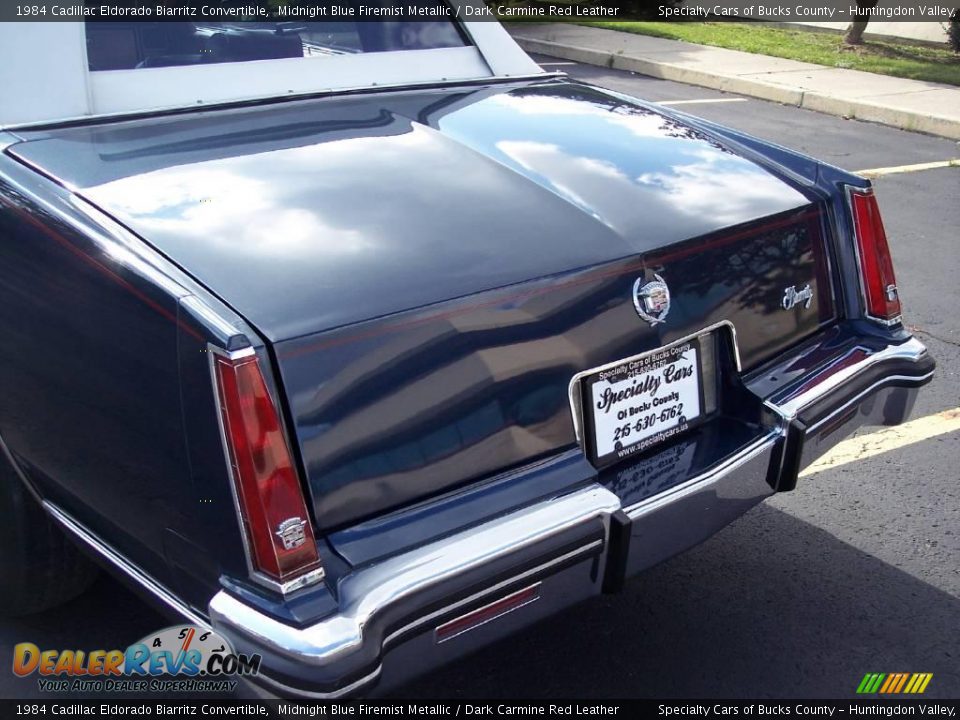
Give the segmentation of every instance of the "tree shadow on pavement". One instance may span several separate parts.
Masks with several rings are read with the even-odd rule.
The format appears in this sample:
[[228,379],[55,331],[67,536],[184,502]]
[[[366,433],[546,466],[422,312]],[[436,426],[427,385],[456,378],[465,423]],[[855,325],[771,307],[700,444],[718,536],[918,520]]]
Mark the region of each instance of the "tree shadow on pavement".
[[633,579],[623,594],[592,600],[393,693],[406,698],[446,697],[627,698],[855,698],[854,691],[866,672],[933,672],[925,698],[951,698],[960,694],[960,665],[956,662],[960,600],[841,541],[816,527],[763,504],[706,543]]
[[[706,543],[633,579],[622,594],[594,599],[389,694],[405,698],[798,698],[803,697],[852,698],[857,685],[866,672],[933,672],[925,698],[950,698],[960,694],[960,666],[957,662],[958,599],[841,541],[820,529],[763,504]],[[45,649],[119,649],[170,623],[113,580],[103,577],[90,591],[63,608],[25,618],[0,620],[0,658],[11,659],[14,643],[30,641]],[[38,690],[36,678],[22,679],[0,672],[0,698],[53,697]]]
[[31,642],[43,650],[82,650],[87,653],[93,650],[125,649],[148,634],[175,623],[154,611],[128,589],[103,573],[90,590],[63,606],[39,614],[17,618],[0,618],[0,662],[6,671],[0,673],[0,698],[14,699],[40,698],[54,700],[68,698],[128,698],[137,696],[121,693],[60,694],[39,691],[36,673],[26,678],[17,678],[11,671],[14,645],[23,642]]

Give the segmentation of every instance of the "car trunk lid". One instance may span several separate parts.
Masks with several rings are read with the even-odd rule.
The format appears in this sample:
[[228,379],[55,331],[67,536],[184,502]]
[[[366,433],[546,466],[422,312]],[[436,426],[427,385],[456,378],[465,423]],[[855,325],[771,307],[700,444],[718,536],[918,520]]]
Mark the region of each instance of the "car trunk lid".
[[[7,152],[59,179],[138,233],[240,312],[271,344],[319,523],[331,529],[543,457],[575,443],[565,388],[574,373],[660,346],[724,318],[735,324],[745,365],[753,365],[813,332],[834,315],[828,282],[823,279],[823,218],[812,193],[706,135],[649,108],[589,87],[557,81],[530,85],[428,90],[324,99],[29,133]],[[633,284],[656,274],[668,283],[673,301],[668,321],[653,328],[638,317],[633,305]],[[809,286],[816,302],[783,307],[788,287],[801,294]]]
[[[641,258],[631,258],[567,272],[278,344],[276,350],[318,516],[332,528],[486,477],[523,466],[576,445],[567,389],[574,374],[654,349],[727,319],[734,323],[742,362],[748,368],[812,333],[824,322],[819,303],[830,295],[815,283],[814,250],[820,238],[821,215],[814,209],[788,213],[732,232],[694,240]],[[632,299],[636,279],[652,280],[657,275],[670,287],[671,307],[666,322],[652,327],[639,318]],[[814,306],[783,308],[784,287],[798,287],[808,282],[814,287]]]

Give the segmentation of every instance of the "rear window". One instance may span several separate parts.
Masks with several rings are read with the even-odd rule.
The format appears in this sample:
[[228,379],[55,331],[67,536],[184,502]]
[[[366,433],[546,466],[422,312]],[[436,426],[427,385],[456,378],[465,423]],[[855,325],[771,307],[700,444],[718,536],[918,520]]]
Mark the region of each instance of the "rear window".
[[[372,6],[367,2],[335,2],[329,6],[353,6],[356,19],[347,19],[300,22],[299,15],[316,16],[317,1],[302,2],[292,1],[277,3],[286,9],[284,16],[296,19],[273,22],[252,22],[241,19],[223,22],[202,20],[154,22],[90,21],[86,23],[87,62],[91,71],[121,70],[328,56],[363,53],[460,47],[468,44],[458,25],[450,20],[420,20],[416,21],[383,19],[407,14],[413,5],[426,15],[446,7],[444,0],[382,1],[376,7],[379,16],[359,15]],[[216,0],[207,0],[195,11],[210,14],[209,8],[217,9]]]

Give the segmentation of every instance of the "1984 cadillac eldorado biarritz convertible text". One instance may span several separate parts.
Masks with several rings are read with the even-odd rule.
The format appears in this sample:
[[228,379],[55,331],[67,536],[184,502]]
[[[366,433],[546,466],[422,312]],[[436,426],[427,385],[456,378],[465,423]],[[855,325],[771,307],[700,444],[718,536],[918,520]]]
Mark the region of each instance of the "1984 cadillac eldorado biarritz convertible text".
[[497,23],[442,20],[424,22],[58,22],[0,25],[0,291],[1,581],[6,612],[29,613],[72,597],[89,583],[92,555],[174,614],[226,637],[238,652],[262,655],[255,693],[319,698],[380,691],[596,594],[619,591],[626,579],[710,536],[771,494],[795,489],[798,471],[860,425],[900,423],[935,363],[904,327],[887,241],[869,182],[804,156],[686,115],[539,70]]

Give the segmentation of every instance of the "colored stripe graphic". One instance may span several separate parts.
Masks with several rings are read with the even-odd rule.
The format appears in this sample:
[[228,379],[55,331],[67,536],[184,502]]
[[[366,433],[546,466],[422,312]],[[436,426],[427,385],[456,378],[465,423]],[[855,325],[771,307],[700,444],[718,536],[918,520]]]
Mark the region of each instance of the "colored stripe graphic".
[[864,677],[857,689],[857,694],[871,694],[876,692],[885,676],[885,674],[877,673],[867,673]]
[[906,673],[893,673],[888,678],[888,679],[880,689],[880,693],[898,693],[909,675]]
[[933,673],[866,673],[856,690],[856,694],[923,694],[932,679]]

